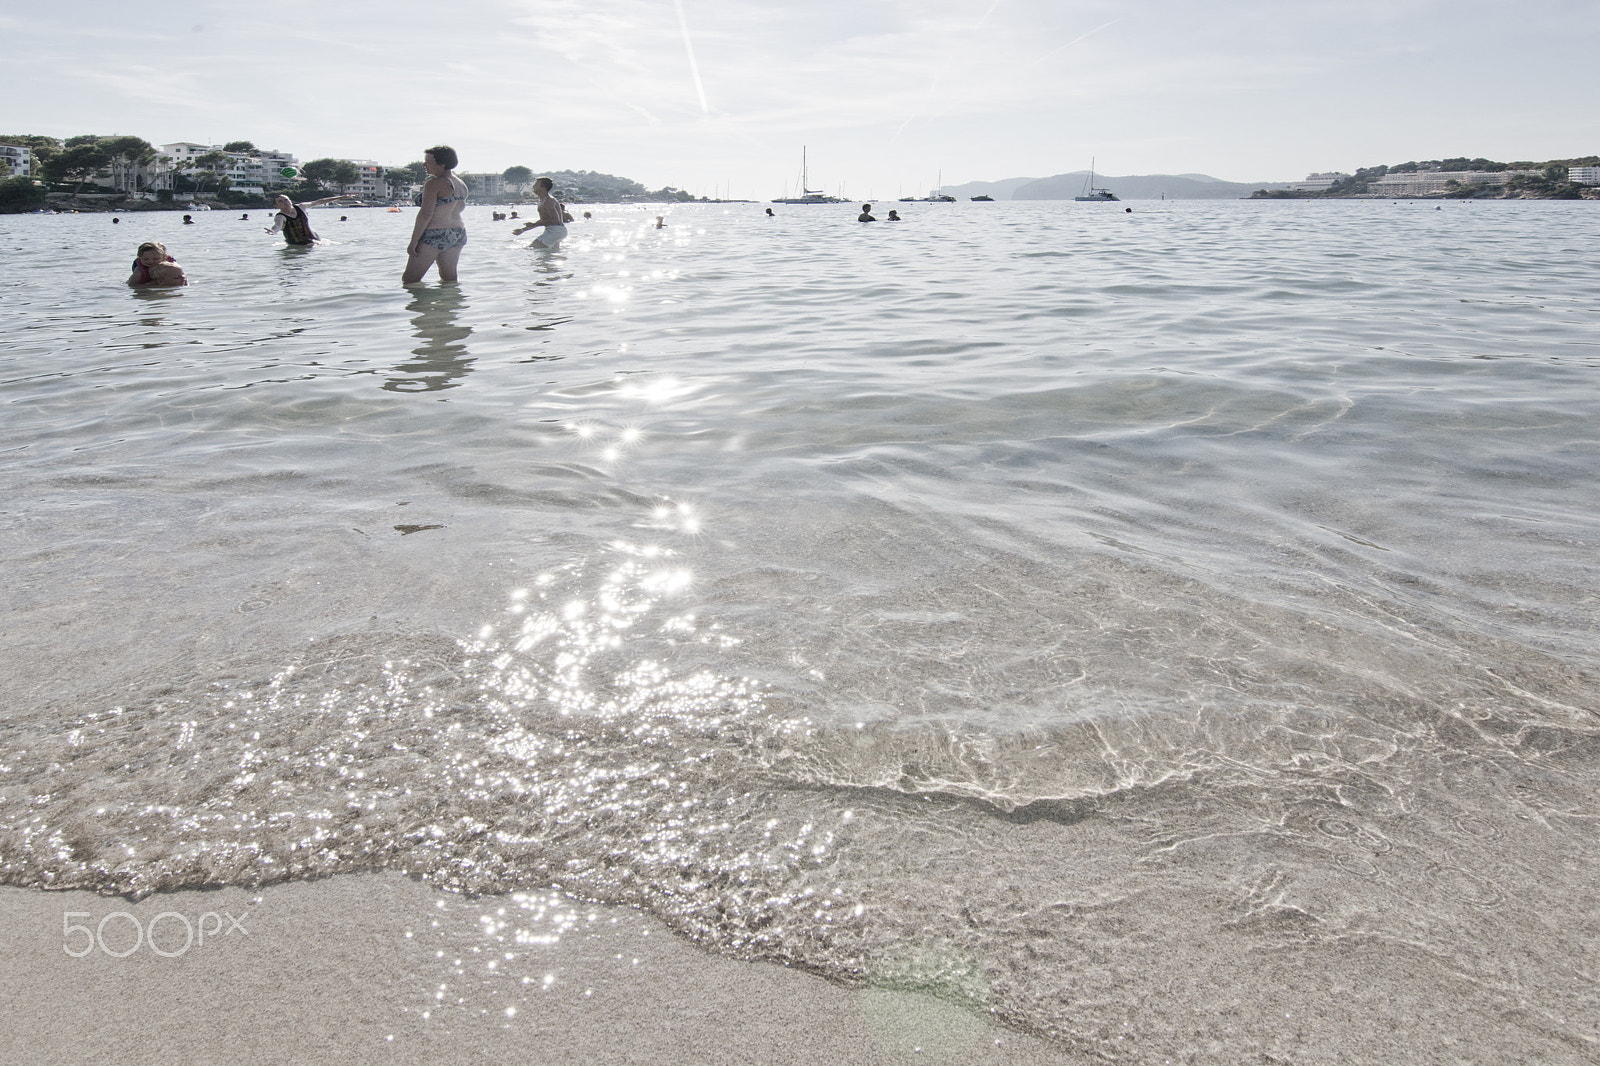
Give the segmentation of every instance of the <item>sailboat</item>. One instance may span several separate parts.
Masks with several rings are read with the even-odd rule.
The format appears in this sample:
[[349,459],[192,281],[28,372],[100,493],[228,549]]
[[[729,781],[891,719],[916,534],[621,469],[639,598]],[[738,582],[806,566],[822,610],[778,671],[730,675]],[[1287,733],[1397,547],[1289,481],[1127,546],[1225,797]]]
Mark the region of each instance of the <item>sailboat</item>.
[[1092,157],[1090,174],[1085,186],[1084,194],[1074,197],[1075,201],[1084,202],[1118,202],[1118,197],[1105,188],[1095,188],[1094,183],[1094,161]]
[[771,203],[784,204],[833,204],[845,202],[838,198],[829,196],[819,191],[809,190],[807,159],[805,146],[802,150],[802,197],[796,198],[783,198],[773,199]]
[[942,169],[939,173],[938,185],[924,198],[906,197],[900,198],[899,202],[956,202],[956,198],[952,195],[944,194],[942,190]]

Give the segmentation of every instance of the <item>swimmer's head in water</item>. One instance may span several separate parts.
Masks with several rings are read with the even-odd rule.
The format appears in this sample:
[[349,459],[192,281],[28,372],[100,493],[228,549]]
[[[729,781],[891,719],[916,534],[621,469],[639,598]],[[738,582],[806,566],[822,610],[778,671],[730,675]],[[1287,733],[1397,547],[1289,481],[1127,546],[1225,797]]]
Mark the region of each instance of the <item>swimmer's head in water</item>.
[[434,164],[446,170],[453,170],[458,164],[458,157],[456,152],[451,146],[439,145],[426,150],[425,159],[431,156]]
[[548,193],[553,190],[554,184],[552,179],[548,177],[540,177],[533,182],[535,188],[545,193]]

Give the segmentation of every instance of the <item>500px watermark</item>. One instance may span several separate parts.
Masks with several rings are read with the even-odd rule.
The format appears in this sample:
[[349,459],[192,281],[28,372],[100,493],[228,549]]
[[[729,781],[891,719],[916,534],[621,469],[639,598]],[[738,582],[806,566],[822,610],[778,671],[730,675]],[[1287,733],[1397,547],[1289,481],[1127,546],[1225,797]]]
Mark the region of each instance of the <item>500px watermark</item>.
[[236,917],[227,911],[202,913],[194,923],[185,915],[173,911],[161,912],[142,924],[136,915],[126,911],[116,911],[103,916],[95,926],[74,923],[74,919],[92,919],[91,912],[70,912],[63,912],[63,951],[76,959],[87,956],[98,946],[101,952],[115,958],[126,958],[146,945],[157,955],[167,958],[182,957],[193,947],[203,946],[208,936],[213,939],[238,933],[248,937],[249,932],[242,922],[249,912]]

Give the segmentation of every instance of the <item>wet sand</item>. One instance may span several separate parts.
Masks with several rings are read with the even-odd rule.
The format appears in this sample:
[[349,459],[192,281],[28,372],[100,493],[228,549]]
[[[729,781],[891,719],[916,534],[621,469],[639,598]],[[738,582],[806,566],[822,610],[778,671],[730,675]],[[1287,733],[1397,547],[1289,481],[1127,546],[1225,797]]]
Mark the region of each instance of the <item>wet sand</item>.
[[[158,894],[137,902],[76,891],[0,890],[0,944],[7,962],[0,980],[0,1061],[44,1064],[87,1062],[285,1063],[495,1061],[555,1063],[847,1063],[1071,1064],[1085,1059],[935,998],[906,991],[847,988],[793,968],[717,957],[670,933],[658,920],[631,910],[580,905],[548,893],[469,899],[444,893],[399,875],[367,874],[267,887]],[[136,944],[134,923],[156,927],[155,941]]]

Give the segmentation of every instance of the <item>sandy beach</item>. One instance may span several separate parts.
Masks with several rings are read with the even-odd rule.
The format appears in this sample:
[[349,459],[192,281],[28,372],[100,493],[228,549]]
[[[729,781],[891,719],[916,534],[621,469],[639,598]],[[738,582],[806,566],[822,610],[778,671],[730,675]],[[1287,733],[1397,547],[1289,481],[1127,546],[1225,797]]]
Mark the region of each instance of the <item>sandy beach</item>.
[[[0,890],[5,965],[0,981],[0,1061],[43,1064],[88,1062],[295,1063],[494,1061],[545,1063],[847,1063],[1068,1064],[1084,1059],[934,997],[883,988],[850,989],[796,969],[721,958],[671,934],[659,921],[629,909],[583,905],[549,893],[470,899],[443,893],[397,874],[365,874],[264,888],[160,893],[137,902],[78,891]],[[155,939],[134,943],[154,920]]]
[[[6,908],[0,1062],[1192,1063],[1574,1063],[1598,1061],[1600,687],[1593,591],[1600,580],[1592,287],[1561,265],[1600,225],[1582,205],[1305,203],[1147,204],[1131,215],[1018,203],[947,204],[942,224],[860,228],[845,203],[832,230],[749,206],[678,208],[664,231],[642,210],[601,211],[547,260],[474,207],[471,281],[396,291],[400,216],[356,213],[320,248],[287,250],[238,218],[145,216],[194,281],[176,293],[127,291],[128,229],[97,216],[0,219],[19,255],[54,265],[19,276],[0,362],[0,549],[0,907]],[[1390,266],[1352,279],[1352,247]]]

